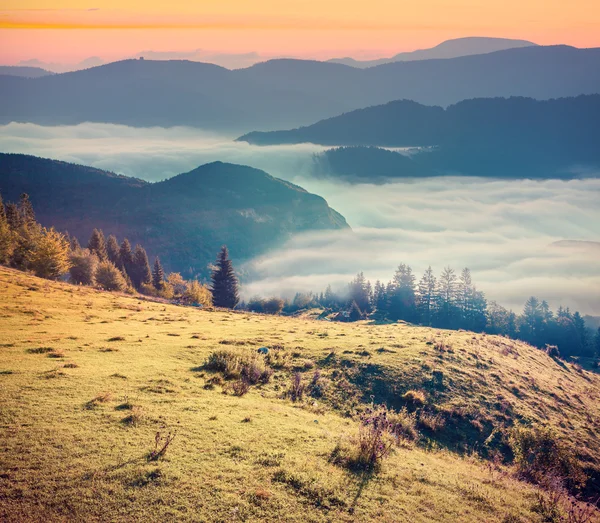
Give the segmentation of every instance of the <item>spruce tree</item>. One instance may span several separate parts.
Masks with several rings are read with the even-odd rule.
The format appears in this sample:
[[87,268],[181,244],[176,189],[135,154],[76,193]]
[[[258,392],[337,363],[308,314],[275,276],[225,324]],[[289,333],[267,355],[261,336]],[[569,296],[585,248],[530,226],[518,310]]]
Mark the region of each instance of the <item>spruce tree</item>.
[[418,285],[417,307],[420,323],[427,326],[431,325],[435,315],[437,302],[436,293],[437,281],[430,265],[423,275]]
[[349,283],[349,302],[355,301],[360,310],[366,313],[371,312],[371,289],[370,282],[367,281],[363,273],[361,272]]
[[130,274],[131,279],[135,287],[139,289],[144,284],[152,283],[152,275],[146,251],[141,245],[137,244],[133,256],[133,263],[132,274]]
[[110,235],[106,243],[106,248],[108,260],[112,263],[117,267],[121,266],[120,265],[120,256],[119,247],[117,239],[114,235]]
[[22,218],[17,205],[13,203],[7,203],[5,207],[6,220],[10,228],[14,231],[18,230],[22,224]]
[[163,287],[164,283],[164,271],[161,265],[160,261],[158,257],[156,257],[155,260],[152,273],[152,282],[154,287],[159,290]]
[[239,303],[238,281],[234,271],[232,263],[229,257],[227,247],[223,246],[219,254],[211,276],[212,284],[213,303],[216,307],[233,308]]
[[36,219],[34,210],[31,202],[27,193],[23,193],[20,197],[19,208],[19,212],[23,225],[28,226],[32,225],[36,223]]
[[70,241],[70,245],[71,251],[77,251],[81,249],[81,247],[77,237],[73,236],[71,236],[69,240]]
[[600,327],[599,327],[595,335],[594,340],[594,345],[595,353],[596,357],[600,358]]
[[88,248],[91,252],[97,256],[100,262],[107,261],[108,257],[105,238],[102,230],[94,229],[88,243]]
[[131,278],[133,271],[133,254],[130,242],[126,237],[120,246],[119,255],[119,259],[120,263],[119,267],[124,274]]
[[401,262],[396,272],[392,284],[392,292],[389,297],[389,314],[391,319],[396,320],[415,321],[416,317],[415,280],[411,267]]
[[6,220],[6,213],[2,197],[1,193],[0,196],[0,222],[5,222]]
[[9,226],[4,209],[4,205],[0,194],[0,264],[8,264],[9,262],[15,247],[15,234]]
[[437,297],[438,301],[437,310],[439,326],[445,328],[452,328],[456,319],[457,301],[457,279],[455,271],[449,267],[445,267],[438,281]]

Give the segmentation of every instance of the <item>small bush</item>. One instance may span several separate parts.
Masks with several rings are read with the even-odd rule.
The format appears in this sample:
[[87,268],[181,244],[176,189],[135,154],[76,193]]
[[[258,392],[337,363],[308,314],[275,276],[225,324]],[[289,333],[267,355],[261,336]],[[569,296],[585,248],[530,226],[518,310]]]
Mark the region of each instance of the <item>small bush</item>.
[[526,479],[538,484],[545,485],[549,477],[558,478],[566,482],[570,489],[583,485],[587,479],[581,467],[574,457],[572,450],[565,447],[549,427],[536,427],[531,429],[522,427],[513,429],[509,437],[509,444],[513,453],[515,463],[520,474]]
[[361,416],[358,436],[356,440],[356,445],[355,452],[348,461],[348,465],[352,468],[363,470],[371,471],[378,470],[384,458],[388,456],[397,439],[394,436],[394,424],[388,417],[388,411],[383,407],[375,408],[370,406]]
[[409,390],[403,396],[404,401],[409,405],[414,407],[418,407],[424,405],[426,401],[425,395],[423,391]]
[[419,418],[419,425],[432,431],[432,432],[436,432],[444,428],[445,424],[445,418],[440,414],[422,413]]
[[545,350],[548,355],[549,356],[553,358],[558,358],[560,357],[560,353],[558,348],[556,345],[552,345],[546,344],[546,346]]
[[94,286],[97,280],[95,279],[97,267],[99,262],[97,256],[89,251],[88,249],[79,249],[70,253],[70,260],[71,266],[69,270],[70,276],[70,281],[75,284]]
[[302,376],[299,372],[295,372],[292,376],[291,382],[287,394],[293,402],[297,401],[302,400],[305,390],[305,385],[302,381]]
[[97,285],[103,289],[109,291],[122,291],[126,289],[127,285],[126,281],[120,270],[115,267],[115,265],[108,261],[99,262],[96,272],[95,277]]
[[235,396],[243,396],[250,390],[250,384],[246,379],[242,378],[233,382],[231,386],[232,391]]
[[122,422],[127,425],[136,426],[140,424],[144,417],[143,411],[141,407],[133,405],[129,408],[130,414],[124,418],[123,418]]
[[410,413],[404,408],[397,412],[388,411],[388,418],[393,427],[392,432],[399,440],[410,441],[416,441],[419,437],[419,433],[417,429],[416,413]]

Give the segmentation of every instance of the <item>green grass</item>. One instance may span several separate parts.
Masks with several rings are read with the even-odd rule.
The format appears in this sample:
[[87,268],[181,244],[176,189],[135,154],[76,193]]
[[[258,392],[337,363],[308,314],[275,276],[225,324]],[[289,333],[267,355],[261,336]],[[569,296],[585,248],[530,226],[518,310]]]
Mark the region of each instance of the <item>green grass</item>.
[[[550,423],[593,468],[598,461],[600,406],[598,376],[558,362],[522,343],[465,332],[446,332],[403,325],[343,324],[178,307],[34,278],[0,267],[0,521],[124,520],[129,521],[470,521],[525,521],[542,521],[535,511],[537,488],[516,479],[509,465],[491,466],[484,442],[511,423]],[[421,443],[397,447],[376,475],[358,475],[332,463],[329,456],[339,443],[356,435],[357,423],[350,415],[373,398],[398,408],[407,406],[407,391],[422,392],[426,402],[417,412],[424,417]],[[225,349],[248,354],[263,346],[282,346],[271,382],[252,386],[249,393],[239,398],[208,382],[216,375],[202,366],[212,352]],[[323,396],[294,402],[284,398],[292,372],[301,371],[307,384],[317,368],[323,374]],[[157,432],[177,434],[162,459],[149,460]],[[444,427],[432,432],[426,425],[436,426],[427,416],[444,418]]]

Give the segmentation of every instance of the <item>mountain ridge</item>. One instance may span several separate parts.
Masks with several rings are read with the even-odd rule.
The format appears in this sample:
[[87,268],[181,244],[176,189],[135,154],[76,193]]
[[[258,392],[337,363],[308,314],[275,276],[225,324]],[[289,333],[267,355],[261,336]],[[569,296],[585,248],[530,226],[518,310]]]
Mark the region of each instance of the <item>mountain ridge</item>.
[[533,46],[457,58],[390,63],[367,69],[359,69],[339,64],[291,59],[267,61],[244,69],[230,70],[215,65],[186,61],[127,60],[79,71],[32,79],[5,76],[0,79],[0,123],[28,122],[46,125],[78,124],[85,121],[121,124],[141,127],[186,125],[193,127],[242,134],[249,131],[296,127],[356,109],[400,99],[410,99],[422,104],[446,106],[475,97],[520,96],[544,99],[600,92],[600,49],[578,49],[566,46]]

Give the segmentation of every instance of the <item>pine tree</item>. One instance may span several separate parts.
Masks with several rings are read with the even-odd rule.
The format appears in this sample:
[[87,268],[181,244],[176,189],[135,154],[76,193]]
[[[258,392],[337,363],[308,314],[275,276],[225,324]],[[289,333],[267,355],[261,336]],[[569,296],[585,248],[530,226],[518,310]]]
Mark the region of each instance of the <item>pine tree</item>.
[[4,205],[0,194],[0,264],[8,264],[10,260],[15,247],[15,240],[14,233],[9,226],[4,208]]
[[458,284],[457,295],[457,302],[460,318],[460,326],[469,329],[472,322],[472,305],[474,288],[473,287],[471,274],[469,268],[464,268],[461,273]]
[[18,230],[22,224],[22,218],[17,205],[13,203],[8,203],[5,205],[5,209],[6,219],[8,224],[10,228],[14,231]]
[[539,337],[543,316],[540,302],[536,297],[532,296],[526,301],[521,318],[519,333],[520,338],[534,345],[539,345],[540,342]]
[[119,245],[117,239],[114,235],[110,235],[106,243],[107,259],[117,267],[121,266],[120,265],[120,258]]
[[420,321],[423,325],[430,326],[434,318],[436,311],[436,293],[437,281],[430,265],[423,275],[418,285],[418,302],[417,307]]
[[164,285],[164,271],[161,265],[158,257],[156,257],[155,260],[152,273],[152,282],[155,289],[160,290]]
[[349,302],[355,301],[360,310],[366,313],[371,312],[371,307],[370,284],[366,279],[363,273],[361,272],[349,283]]
[[19,212],[21,219],[22,225],[28,226],[32,225],[36,223],[36,219],[34,210],[31,202],[27,193],[23,193],[20,197],[19,208]]
[[120,265],[119,267],[125,275],[127,275],[130,279],[133,272],[133,255],[130,242],[126,237],[120,247],[119,255]]
[[438,301],[437,312],[439,327],[449,328],[453,327],[456,319],[457,301],[457,279],[455,271],[447,266],[443,271],[438,281],[437,297]]
[[360,320],[363,318],[363,314],[360,309],[356,302],[357,301],[352,301],[349,312],[349,316],[348,317],[351,322],[355,322]]
[[600,358],[600,327],[599,327],[595,335],[594,340],[594,345],[595,353],[596,357]]
[[81,249],[81,247],[77,237],[73,236],[71,236],[70,239],[70,245],[71,251],[77,251]]
[[98,258],[100,262],[107,261],[108,257],[106,246],[105,238],[102,230],[94,229],[88,243],[88,248],[91,253],[95,254]]
[[5,207],[3,201],[1,193],[0,196],[0,222],[6,222],[6,214]]
[[216,307],[233,308],[239,303],[238,281],[234,271],[232,263],[229,257],[227,247],[223,246],[219,254],[211,276],[212,284],[213,303]]
[[412,322],[416,319],[415,279],[411,267],[401,262],[393,278],[392,287],[392,292],[389,296],[389,315],[391,319],[395,320],[399,319]]
[[386,287],[378,280],[377,280],[374,287],[374,295],[373,299],[374,305],[377,311],[381,314],[386,315],[388,311],[388,299]]
[[146,251],[141,245],[137,244],[133,256],[133,261],[132,274],[128,275],[130,276],[134,286],[138,289],[144,284],[149,284],[152,280],[152,275]]

